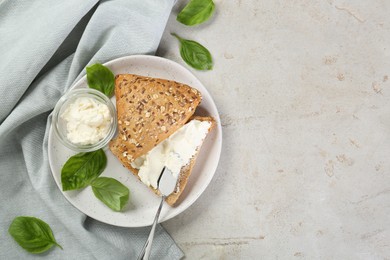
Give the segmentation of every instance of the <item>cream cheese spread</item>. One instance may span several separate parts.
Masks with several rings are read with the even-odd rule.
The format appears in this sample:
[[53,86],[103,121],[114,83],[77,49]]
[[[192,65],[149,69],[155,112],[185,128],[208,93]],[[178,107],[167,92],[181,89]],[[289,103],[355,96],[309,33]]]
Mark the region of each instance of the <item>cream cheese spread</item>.
[[94,144],[98,142],[106,136],[109,132],[112,119],[108,106],[90,97],[78,97],[73,103],[69,104],[60,117],[66,121],[67,137],[69,141],[75,144],[85,145]]
[[181,168],[189,163],[191,158],[195,155],[198,148],[201,145],[209,130],[211,123],[207,121],[193,120],[186,124],[165,140],[159,144],[146,154],[138,158],[131,163],[132,167],[139,169],[138,175],[143,183],[154,188],[157,188],[157,182],[164,166],[170,170],[175,178],[178,178]]

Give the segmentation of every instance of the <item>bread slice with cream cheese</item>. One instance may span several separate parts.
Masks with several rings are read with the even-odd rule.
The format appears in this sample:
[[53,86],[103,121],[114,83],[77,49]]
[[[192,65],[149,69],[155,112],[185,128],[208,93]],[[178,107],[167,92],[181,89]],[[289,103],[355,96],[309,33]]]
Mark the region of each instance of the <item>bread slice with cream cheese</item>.
[[[195,120],[208,123],[207,131],[191,157],[183,167],[182,166],[178,175],[176,186],[174,190],[166,199],[167,203],[172,206],[177,202],[180,196],[183,192],[187,184],[193,168],[195,164],[197,156],[205,139],[207,135],[215,126],[215,120],[211,117],[206,117],[194,116],[187,124]],[[132,171],[132,173],[136,176],[142,181],[142,177],[139,174],[139,169],[135,168],[134,164],[130,164],[128,168]],[[156,194],[161,195],[159,191],[151,185],[148,187],[153,190]]]

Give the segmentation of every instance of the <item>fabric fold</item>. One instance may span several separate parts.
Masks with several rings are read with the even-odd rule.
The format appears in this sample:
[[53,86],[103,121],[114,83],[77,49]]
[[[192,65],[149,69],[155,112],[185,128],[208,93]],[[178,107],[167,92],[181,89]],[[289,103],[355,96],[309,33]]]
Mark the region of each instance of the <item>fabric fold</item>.
[[[173,4],[174,0],[122,0],[100,1],[98,5],[96,0],[55,2],[46,0],[38,1],[25,1],[5,0],[0,5],[0,92],[2,101],[0,107],[0,182],[0,233],[0,259],[16,259],[40,257],[28,253],[21,248],[17,244],[7,232],[9,225],[16,216],[36,216],[50,225],[57,240],[65,249],[54,248],[43,254],[51,259],[134,259],[146,240],[150,228],[120,228],[101,223],[87,217],[71,205],[62,195],[57,187],[51,174],[48,161],[47,144],[49,125],[48,118],[54,106],[58,100],[74,82],[85,74],[84,67],[97,61],[103,63],[114,58],[134,54],[153,54],[156,50]],[[152,253],[152,259],[179,259],[184,255],[163,228],[159,226]]]
[[52,1],[48,0],[36,1],[13,1],[5,0],[0,5],[0,41],[1,59],[0,63],[1,81],[2,108],[0,111],[0,121],[1,123],[10,112],[43,67],[49,60],[67,36],[81,19],[97,2],[97,0],[87,0],[77,6],[76,1],[56,1],[55,6]]

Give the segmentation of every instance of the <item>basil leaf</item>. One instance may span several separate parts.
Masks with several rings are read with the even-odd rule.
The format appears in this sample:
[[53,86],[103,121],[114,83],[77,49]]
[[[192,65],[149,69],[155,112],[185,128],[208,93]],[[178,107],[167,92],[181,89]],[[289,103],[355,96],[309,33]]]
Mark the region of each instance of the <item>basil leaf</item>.
[[212,0],[191,0],[183,9],[178,15],[176,20],[183,24],[190,26],[200,24],[208,20],[212,15],[215,9],[215,6]]
[[87,186],[102,173],[106,166],[107,162],[107,158],[103,150],[101,149],[92,152],[80,153],[70,157],[63,167],[61,172],[61,176],[62,186],[63,191],[79,189],[84,188]]
[[181,56],[186,63],[192,67],[198,70],[211,70],[213,67],[213,61],[210,53],[205,47],[198,43],[194,41],[181,38],[176,34],[172,33],[171,35],[172,35],[178,39],[180,43],[180,52]]
[[100,91],[109,97],[111,97],[113,94],[115,86],[115,77],[113,73],[106,67],[98,63],[95,64],[90,66],[86,68],[88,85],[89,87],[97,90]]
[[110,208],[115,211],[121,211],[124,207],[128,201],[129,197],[129,189],[121,183],[113,178],[103,177],[99,177],[93,181],[91,185],[93,192],[97,198]]
[[33,217],[23,216],[19,216],[14,219],[10,226],[8,230],[9,233],[19,245],[27,251],[31,253],[36,254],[42,253],[46,251],[55,245],[63,249],[56,241],[49,225],[43,221],[37,218]]

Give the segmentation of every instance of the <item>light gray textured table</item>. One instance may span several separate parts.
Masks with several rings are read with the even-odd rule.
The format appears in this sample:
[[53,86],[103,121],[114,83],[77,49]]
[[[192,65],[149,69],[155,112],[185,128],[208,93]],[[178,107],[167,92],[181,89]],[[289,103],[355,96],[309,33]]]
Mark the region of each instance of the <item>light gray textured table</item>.
[[215,60],[214,70],[207,72],[192,71],[204,84],[214,98],[220,113],[223,126],[223,151],[218,169],[210,185],[201,197],[185,212],[163,224],[186,254],[188,259],[390,259],[390,64],[390,1],[336,0],[313,1],[309,0],[285,1],[261,0],[215,0],[218,11],[212,20],[196,28],[188,28],[175,21],[176,14],[186,1],[178,3],[173,12],[161,44],[158,54],[183,64],[178,52],[178,42],[168,34],[175,31],[181,36],[196,40],[208,47]]

